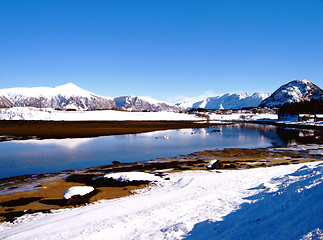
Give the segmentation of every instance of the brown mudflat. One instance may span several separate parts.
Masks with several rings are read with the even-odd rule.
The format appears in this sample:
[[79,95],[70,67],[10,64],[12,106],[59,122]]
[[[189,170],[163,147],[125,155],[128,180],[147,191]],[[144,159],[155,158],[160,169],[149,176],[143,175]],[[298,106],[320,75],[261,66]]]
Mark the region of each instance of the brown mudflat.
[[97,193],[88,200],[92,202],[103,199],[110,199],[127,196],[133,194],[133,190],[145,187],[147,183],[134,183],[118,184],[110,183],[106,184],[95,180],[97,176],[102,176],[106,173],[132,171],[142,171],[152,173],[160,176],[167,180],[167,173],[176,171],[195,170],[207,171],[206,165],[210,160],[217,159],[223,163],[223,168],[229,170],[246,169],[260,167],[269,167],[279,165],[295,164],[299,163],[317,161],[314,157],[297,153],[285,152],[279,152],[263,149],[226,149],[222,150],[208,150],[170,158],[155,159],[149,161],[133,163],[118,163],[111,165],[88,168],[83,170],[72,171],[66,171],[54,174],[45,174],[29,176],[23,176],[4,179],[0,179],[0,186],[8,193],[0,195],[0,221],[12,221],[16,217],[28,213],[41,212],[50,212],[51,209],[57,209],[69,207],[62,197],[64,191],[73,186],[92,186],[96,188]]
[[0,120],[0,136],[30,137],[33,136],[41,138],[60,138],[83,137],[91,137],[107,135],[126,134],[139,133],[160,130],[188,128],[197,128],[210,126],[213,124],[190,121],[46,121],[24,120]]

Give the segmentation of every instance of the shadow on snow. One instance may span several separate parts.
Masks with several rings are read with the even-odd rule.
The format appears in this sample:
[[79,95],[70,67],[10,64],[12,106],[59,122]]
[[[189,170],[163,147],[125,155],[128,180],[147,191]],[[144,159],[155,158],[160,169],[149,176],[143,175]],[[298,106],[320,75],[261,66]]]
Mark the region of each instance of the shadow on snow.
[[206,221],[196,224],[192,230],[186,237],[187,240],[208,239],[276,239],[299,239],[306,235],[311,239],[318,239],[317,235],[322,235],[323,223],[323,187],[322,180],[323,164],[319,164],[314,169],[304,166],[293,173],[280,178],[273,179],[270,185],[275,184],[277,188],[274,190],[269,188],[264,184],[250,190],[259,189],[259,193],[246,199],[249,203],[243,203],[239,209],[224,217],[222,221],[212,222]]

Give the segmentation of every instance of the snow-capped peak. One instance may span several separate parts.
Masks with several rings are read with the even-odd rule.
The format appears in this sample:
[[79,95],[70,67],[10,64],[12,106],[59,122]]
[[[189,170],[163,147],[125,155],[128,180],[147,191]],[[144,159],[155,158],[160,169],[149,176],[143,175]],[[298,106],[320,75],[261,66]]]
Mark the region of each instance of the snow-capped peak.
[[309,101],[312,99],[323,99],[323,92],[321,88],[309,81],[304,79],[305,80],[295,80],[283,85],[276,90],[272,95],[263,101],[261,103],[259,106],[264,107],[277,107],[282,105],[286,103],[300,102],[305,101]]
[[[220,96],[210,97],[208,98],[192,104],[189,108],[195,108],[216,109],[239,109],[249,107],[257,107],[261,101],[269,96],[269,94],[267,93],[256,93],[252,94],[252,95],[246,92],[242,93],[228,93]],[[181,106],[181,103],[177,105]]]
[[70,82],[69,83],[55,87],[44,87],[22,88],[18,88],[4,89],[0,90],[0,106],[9,107],[9,106],[20,107],[52,108],[62,110],[90,110],[111,109],[115,107],[133,111],[166,111],[177,112],[183,109],[182,108],[148,97],[127,96],[112,98],[100,96],[79,87]]
[[76,96],[89,95],[95,95],[95,94],[86,90],[85,90],[70,82],[69,83],[55,87],[54,90],[56,94]]
[[69,83],[54,87],[57,89],[60,89],[69,90],[82,89],[73,83],[71,82],[69,82]]
[[117,108],[121,108],[126,110],[137,111],[144,111],[142,110],[149,111],[178,111],[183,109],[179,107],[171,104],[169,104],[149,97],[129,96],[122,96],[114,98],[114,102],[115,102]]
[[309,80],[305,79],[300,79],[298,80],[294,80],[294,82],[301,82],[305,84],[311,84],[311,82]]
[[64,110],[68,109],[79,110],[111,109],[116,105],[111,99],[104,97],[99,96],[94,94],[79,87],[72,83],[67,83],[67,84],[55,87],[41,87],[19,88],[14,88],[4,89],[0,90],[0,95],[5,97],[16,107],[26,107],[49,108]]

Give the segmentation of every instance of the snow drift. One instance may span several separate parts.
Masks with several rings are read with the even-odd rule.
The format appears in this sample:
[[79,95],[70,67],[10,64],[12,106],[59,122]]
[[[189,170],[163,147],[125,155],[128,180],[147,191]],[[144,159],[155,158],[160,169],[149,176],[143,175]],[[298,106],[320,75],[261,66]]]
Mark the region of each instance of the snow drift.
[[323,222],[322,218],[323,206],[323,162],[245,170],[225,171],[189,171],[169,174],[170,180],[164,180],[138,192],[139,194],[123,198],[99,202],[78,208],[55,211],[51,214],[44,214],[26,215],[20,218],[14,223],[0,223],[0,234],[3,239],[125,239],[253,239],[315,239],[322,238]]

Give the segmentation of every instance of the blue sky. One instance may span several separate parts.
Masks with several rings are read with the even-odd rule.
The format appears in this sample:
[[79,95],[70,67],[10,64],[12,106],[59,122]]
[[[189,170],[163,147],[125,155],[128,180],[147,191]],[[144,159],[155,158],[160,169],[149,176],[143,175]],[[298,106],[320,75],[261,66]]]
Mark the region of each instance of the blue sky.
[[145,0],[118,0],[112,1],[86,0],[0,0],[0,88],[46,86],[56,86],[71,82],[83,88],[104,96],[136,95],[147,96],[170,102],[175,102],[188,98],[197,98],[231,92],[273,92],[281,85],[295,79],[308,79],[323,88],[323,0]]

